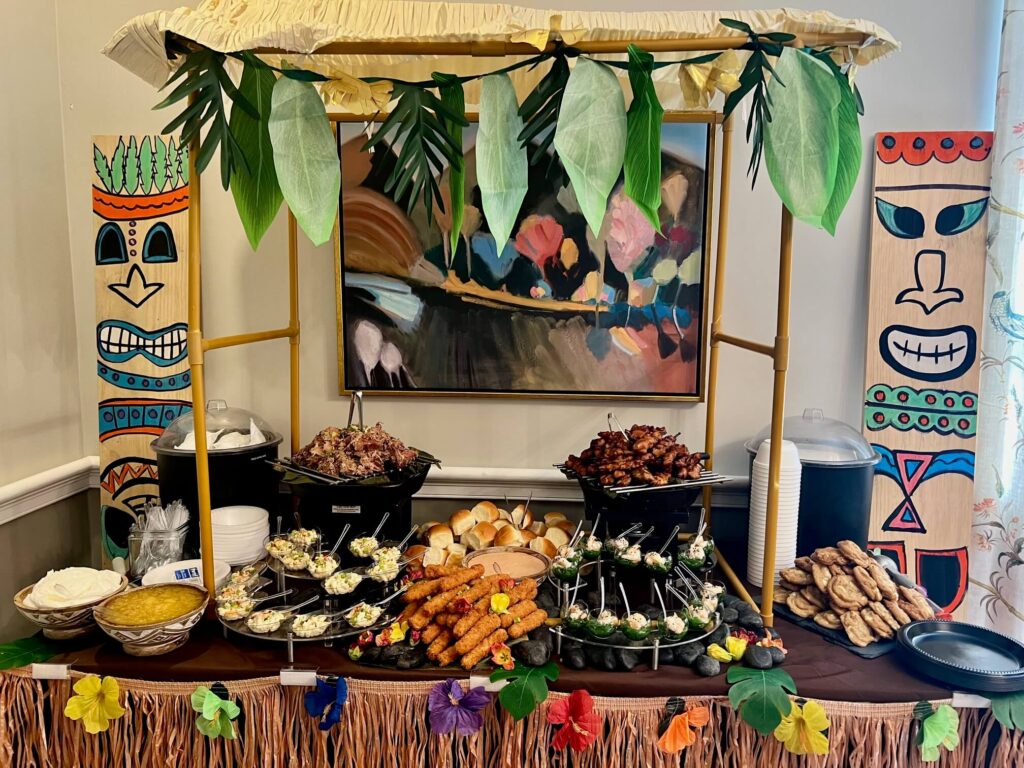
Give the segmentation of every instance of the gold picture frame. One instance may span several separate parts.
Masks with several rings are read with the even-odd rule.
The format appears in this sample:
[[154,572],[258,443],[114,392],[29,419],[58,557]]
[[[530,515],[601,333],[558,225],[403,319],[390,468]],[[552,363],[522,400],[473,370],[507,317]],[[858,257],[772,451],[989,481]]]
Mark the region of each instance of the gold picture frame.
[[[339,213],[333,237],[335,273],[336,323],[338,362],[338,390],[340,395],[348,395],[357,390],[368,396],[397,396],[547,399],[687,402],[704,402],[706,393],[709,310],[708,303],[710,267],[713,256],[711,229],[715,213],[714,196],[718,171],[718,135],[722,121],[722,114],[715,112],[665,112],[663,123],[706,125],[706,145],[704,179],[702,240],[700,274],[700,303],[696,324],[699,331],[696,355],[695,391],[685,393],[592,391],[536,391],[451,389],[346,387],[346,326],[345,321],[343,247],[344,207],[339,199]],[[387,115],[382,113],[375,115],[358,115],[336,114],[330,115],[338,139],[339,157],[345,138],[342,133],[342,125],[358,123],[365,132],[370,124],[382,121]],[[476,113],[467,113],[466,117],[472,123],[476,122]],[[339,198],[345,195],[344,183]]]

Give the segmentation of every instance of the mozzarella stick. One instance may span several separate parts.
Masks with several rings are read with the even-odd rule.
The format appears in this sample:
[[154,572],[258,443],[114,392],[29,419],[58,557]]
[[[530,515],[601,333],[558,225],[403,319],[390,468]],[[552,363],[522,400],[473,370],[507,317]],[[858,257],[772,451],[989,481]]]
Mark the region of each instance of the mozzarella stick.
[[508,637],[508,633],[503,629],[499,628],[485,638],[468,653],[463,655],[461,662],[462,667],[467,670],[471,669],[488,655],[492,646],[497,643],[503,643]]
[[461,569],[461,566],[430,565],[425,568],[425,576],[429,579],[444,577],[451,575]]
[[441,653],[450,645],[452,638],[451,633],[446,629],[440,632],[428,648],[426,655],[428,659],[436,660]]
[[506,629],[515,624],[517,619],[522,620],[538,608],[533,600],[525,600],[512,607],[504,614],[500,616],[501,622],[501,626]]
[[511,638],[516,639],[541,626],[547,619],[547,612],[542,609],[537,609],[517,623],[513,623],[509,630],[509,634]]
[[451,590],[484,576],[484,568],[481,564],[467,568],[464,568],[460,571],[441,579],[441,589],[445,591]]
[[482,579],[459,596],[471,602],[474,602],[485,597],[489,597],[499,591],[500,585],[500,579],[493,578]]
[[455,645],[460,654],[464,654],[476,647],[481,641],[485,637],[493,632],[501,626],[500,619],[494,615],[487,615],[479,620],[472,628],[472,629],[457,641]]
[[459,659],[459,655],[453,646],[446,649],[439,655],[435,661],[438,666],[443,667],[449,666],[455,663]]
[[419,581],[414,584],[401,596],[401,600],[406,603],[412,603],[429,597],[439,590],[441,579],[427,579]]
[[421,642],[428,644],[432,643],[445,628],[445,627],[436,623],[428,625],[422,632],[421,637]]
[[452,589],[434,596],[424,604],[421,610],[428,618],[432,617],[441,612],[451,601],[457,597],[457,589]]
[[464,636],[483,618],[487,615],[487,609],[483,610],[474,610],[460,618],[454,626],[454,635],[459,638]]
[[524,579],[521,583],[515,586],[509,593],[511,605],[536,597],[538,590],[538,585],[535,579]]
[[427,614],[422,606],[414,613],[408,619],[410,625],[415,629],[422,630],[430,623],[431,616]]
[[417,602],[415,603],[410,603],[404,607],[399,616],[399,621],[407,620],[418,611],[421,606],[421,603]]

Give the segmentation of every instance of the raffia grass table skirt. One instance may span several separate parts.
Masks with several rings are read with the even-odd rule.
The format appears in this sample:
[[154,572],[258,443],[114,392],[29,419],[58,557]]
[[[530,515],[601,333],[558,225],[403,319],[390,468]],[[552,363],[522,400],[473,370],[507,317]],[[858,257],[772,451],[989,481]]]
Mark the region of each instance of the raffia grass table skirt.
[[[0,674],[0,766],[43,768],[185,766],[293,768],[317,766],[420,768],[578,766],[582,768],[709,766],[728,768],[808,766],[842,766],[846,768],[904,768],[922,766],[914,742],[913,702],[881,704],[821,701],[831,719],[829,757],[803,758],[790,755],[774,737],[762,738],[740,720],[723,696],[692,696],[685,699],[710,706],[711,721],[698,732],[698,741],[676,758],[657,750],[658,726],[665,713],[666,698],[594,697],[605,731],[592,748],[578,755],[550,751],[551,728],[546,721],[546,707],[567,694],[555,692],[530,717],[517,724],[496,706],[486,708],[483,730],[469,738],[431,734],[427,722],[427,696],[435,682],[390,682],[350,679],[349,696],[340,724],[325,734],[303,708],[303,688],[282,687],[276,677],[229,681],[226,686],[243,708],[236,741],[209,740],[197,731],[189,696],[197,684],[214,682],[152,682],[119,678],[126,715],[112,722],[108,733],[88,735],[81,724],[62,716],[77,672],[70,681],[37,681],[24,669]],[[933,765],[961,768],[1021,765],[1024,760],[1022,732],[1004,733],[987,710],[960,710],[960,747]]]

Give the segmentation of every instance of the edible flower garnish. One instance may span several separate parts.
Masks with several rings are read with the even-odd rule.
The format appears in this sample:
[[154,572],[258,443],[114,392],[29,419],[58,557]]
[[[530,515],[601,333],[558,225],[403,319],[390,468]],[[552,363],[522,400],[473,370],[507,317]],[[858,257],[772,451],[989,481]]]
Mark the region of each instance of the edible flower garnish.
[[492,661],[496,666],[501,667],[507,670],[512,670],[515,666],[515,662],[512,656],[511,648],[503,643],[495,643],[490,648]]
[[507,612],[510,605],[510,595],[500,592],[491,596],[490,601],[490,609],[492,613],[498,614],[502,614]]

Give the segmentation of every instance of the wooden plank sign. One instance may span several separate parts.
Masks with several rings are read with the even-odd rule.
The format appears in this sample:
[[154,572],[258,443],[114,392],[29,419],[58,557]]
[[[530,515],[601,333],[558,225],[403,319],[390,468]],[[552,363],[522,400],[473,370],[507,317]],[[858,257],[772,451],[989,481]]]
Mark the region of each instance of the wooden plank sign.
[[992,135],[988,132],[881,133],[876,136],[865,394],[864,433],[880,455],[873,490],[870,544],[888,554],[948,613],[957,609],[966,593],[973,498],[974,452],[978,402],[979,366],[978,337],[983,319],[983,292]]
[[97,366],[99,403],[101,537],[105,561],[126,556],[128,530],[149,501],[159,501],[155,455],[148,445],[170,422],[191,408],[190,376],[187,357],[187,214],[189,200],[187,147],[177,147],[170,136],[93,136],[92,200],[94,225]]

